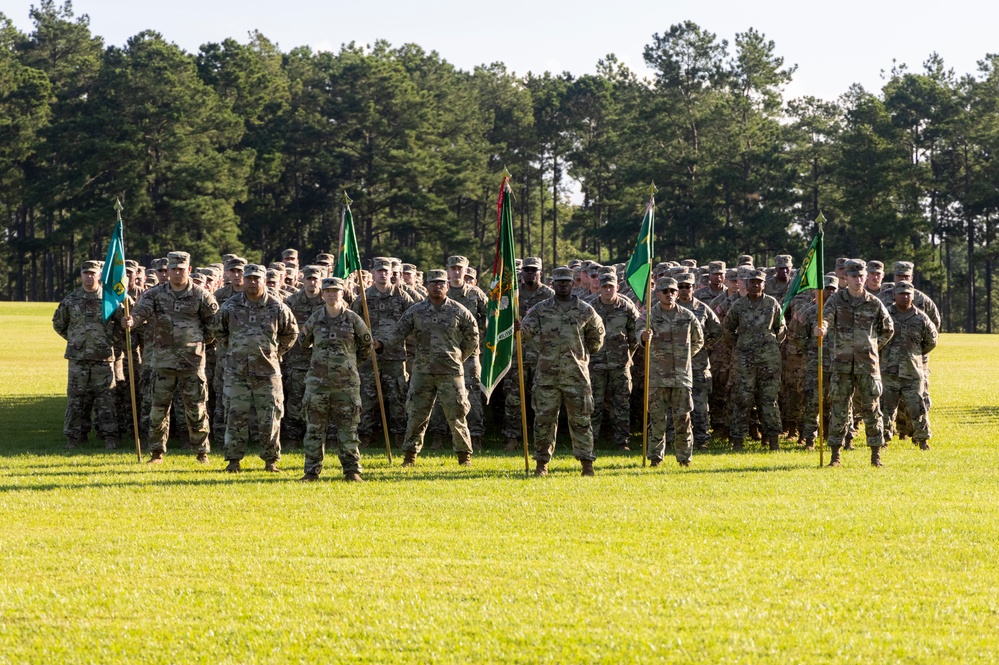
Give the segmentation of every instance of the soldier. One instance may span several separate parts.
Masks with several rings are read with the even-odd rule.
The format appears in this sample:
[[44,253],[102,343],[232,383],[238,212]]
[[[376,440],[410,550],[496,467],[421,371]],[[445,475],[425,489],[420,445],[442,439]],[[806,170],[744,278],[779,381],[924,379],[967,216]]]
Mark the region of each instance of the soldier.
[[292,267],[297,271],[299,264],[299,254],[297,249],[289,248],[282,251],[281,260],[284,263],[286,267]]
[[114,345],[118,340],[117,325],[122,318],[121,309],[107,322],[103,321],[102,292],[99,263],[95,261],[85,261],[81,268],[82,287],[70,293],[58,306],[53,317],[53,329],[68,342],[64,356],[68,361],[67,403],[63,430],[67,440],[66,449],[75,449],[85,442],[89,433],[91,411],[95,412],[98,432],[103,435],[106,449],[112,450],[118,447],[119,433],[113,390],[116,382],[114,367],[115,357]]
[[[383,340],[390,335],[406,310],[412,306],[415,301],[398,286],[391,283],[392,261],[386,257],[376,257],[372,263],[373,284],[365,289],[372,337]],[[405,363],[407,346],[403,340],[399,344],[385,349],[377,358],[382,391],[390,433],[394,435],[396,445],[402,445],[407,426],[406,395],[409,379]],[[359,428],[362,443],[369,446],[374,440],[376,431],[381,431],[380,412],[372,362],[368,359],[359,368],[362,407]],[[351,305],[351,310],[363,317],[364,313],[362,299],[358,296]]]
[[784,254],[775,256],[775,268],[774,275],[766,280],[764,288],[764,293],[774,298],[780,303],[782,303],[791,284],[790,274],[793,266],[793,259],[790,255]]
[[408,421],[403,448],[405,458],[403,466],[412,467],[422,448],[424,437],[435,402],[440,401],[452,433],[452,444],[460,465],[471,466],[472,443],[466,419],[469,407],[464,376],[465,363],[478,349],[479,337],[477,324],[471,312],[446,296],[449,289],[445,270],[431,270],[428,274],[428,298],[406,310],[392,331],[374,343],[376,351],[387,350],[400,346],[408,336],[414,335],[416,340],[416,356],[406,404]]
[[605,331],[604,345],[590,356],[589,368],[594,407],[591,423],[594,437],[598,439],[600,435],[604,412],[608,413],[614,445],[623,451],[629,451],[630,425],[630,403],[632,388],[631,366],[633,354],[637,345],[636,326],[639,316],[637,308],[628,300],[617,294],[617,275],[613,272],[600,275],[600,295],[589,302],[601,320]]
[[691,311],[701,326],[703,335],[703,347],[693,354],[691,362],[692,374],[692,389],[693,409],[691,416],[693,434],[696,447],[701,450],[706,449],[709,440],[710,408],[709,404],[713,388],[710,355],[710,351],[723,334],[720,320],[714,312],[707,304],[693,296],[694,276],[686,272],[677,282],[678,292],[677,304]]
[[317,481],[323,467],[327,437],[331,422],[336,428],[337,450],[345,480],[351,482],[362,482],[359,448],[360,443],[357,432],[361,411],[359,365],[370,352],[371,335],[361,317],[347,307],[343,299],[344,284],[342,278],[330,277],[322,281],[322,299],[325,305],[317,309],[301,327],[298,347],[310,350],[311,356],[307,375],[303,411],[307,424],[304,446],[305,450],[305,469],[301,482]]
[[650,345],[649,404],[649,451],[650,465],[655,468],[661,465],[666,448],[665,429],[667,411],[672,415],[674,431],[674,451],[678,464],[685,467],[690,465],[694,444],[690,414],[693,409],[692,390],[693,384],[692,359],[703,347],[703,334],[701,326],[693,312],[677,305],[678,282],[670,277],[661,277],[656,284],[657,302],[648,315],[650,323],[648,330],[642,321],[638,337],[643,345]]
[[753,270],[747,274],[745,284],[747,295],[733,303],[725,321],[725,329],[728,336],[734,340],[733,386],[731,395],[734,408],[730,429],[730,439],[734,450],[742,450],[752,408],[756,405],[762,421],[763,441],[772,452],[779,449],[778,437],[781,431],[781,420],[777,402],[780,380],[781,361],[779,345],[784,335],[785,327],[779,304],[774,298],[763,293],[765,274],[762,270]]
[[413,301],[415,302],[424,299],[427,294],[427,290],[423,285],[418,283],[416,278],[417,274],[417,269],[415,265],[410,263],[402,263],[402,273],[403,283],[415,291],[419,295],[419,299]]
[[[814,333],[818,320],[818,304],[814,298],[815,290],[810,290],[800,295],[809,294],[813,301],[807,305],[799,305],[788,325],[788,339],[807,360],[803,373],[804,407],[803,419],[800,430],[802,444],[806,450],[813,450],[817,434],[820,415],[818,411],[818,339]],[[829,385],[829,353],[825,352],[822,359],[824,377],[823,386],[823,422],[827,420]],[[825,300],[838,291],[838,279],[834,272],[824,276]]]
[[[285,448],[294,447],[301,444],[305,436],[306,425],[302,408],[302,400],[306,390],[306,379],[309,368],[312,351],[296,343],[282,358],[282,376],[284,396],[284,416],[281,422],[281,439]],[[320,289],[322,270],[320,266],[310,265],[303,269],[303,287],[284,302],[294,315],[300,330],[313,313],[323,308],[324,299]],[[343,285],[341,281],[340,300],[342,304]]]
[[156,272],[156,284],[161,284],[165,283],[169,280],[168,273],[169,261],[168,257],[154,259],[151,263],[151,267]]
[[[504,407],[503,435],[506,442],[505,451],[510,452],[521,449],[520,439],[522,428],[519,383],[519,369],[515,361],[503,380],[503,386],[505,402]],[[523,260],[521,271],[521,281],[518,294],[519,310],[519,318],[523,319],[526,314],[534,305],[547,299],[554,295],[554,291],[549,287],[541,283],[542,261],[540,257],[528,257]],[[525,394],[530,404],[535,369],[538,357],[537,339],[529,341],[522,341],[522,353],[525,371],[524,376]]]
[[[213,439],[217,446],[223,445],[226,426],[226,402],[224,394],[224,375],[225,361],[227,350],[221,342],[216,341],[214,345],[214,370],[212,375],[213,409],[211,414]],[[244,258],[227,254],[228,258],[225,265],[226,285],[213,293],[219,307],[232,297],[243,292],[244,288],[243,272],[247,262]],[[207,357],[210,361],[212,353]]]
[[[220,308],[215,326],[216,337],[227,349],[224,386],[227,409],[224,453],[228,464],[225,471],[229,473],[241,473],[241,463],[251,439],[259,445],[266,472],[277,472],[281,451],[279,434],[284,402],[281,378],[280,359],[294,343],[298,335],[298,327],[292,312],[264,286],[267,270],[261,265],[249,264],[244,267],[244,291],[231,298]],[[251,424],[255,422],[256,427],[251,432]]]
[[604,336],[603,325],[593,308],[572,294],[572,271],[565,266],[554,270],[552,276],[553,297],[534,305],[523,320],[515,320],[515,329],[521,330],[524,341],[537,337],[539,352],[535,373],[533,402],[535,413],[534,423],[536,476],[548,476],[548,467],[555,445],[559,413],[564,402],[566,409],[574,457],[581,462],[583,476],[594,476],[593,463],[595,458],[590,418],[593,410],[592,389],[588,370],[589,356],[601,348]]
[[709,281],[708,285],[698,289],[693,293],[693,297],[709,305],[712,300],[726,291],[725,283],[726,265],[724,261],[713,261],[708,263],[708,277]]
[[190,255],[185,252],[172,252],[168,254],[168,281],[145,291],[124,323],[134,329],[145,323],[150,323],[143,331],[143,342],[150,351],[147,363],[150,367],[149,407],[149,435],[150,463],[161,463],[166,450],[169,412],[176,393],[182,396],[184,415],[190,439],[199,463],[207,464],[209,448],[209,423],[206,410],[207,390],[205,371],[205,346],[213,340],[211,331],[218,306],[213,296],[190,281]]
[[900,399],[905,401],[912,423],[912,441],[923,450],[929,450],[930,426],[928,414],[929,405],[925,397],[924,383],[925,379],[924,359],[937,345],[938,333],[930,318],[912,303],[914,288],[909,282],[895,281],[893,289],[895,302],[887,308],[893,322],[895,334],[881,352],[881,374],[883,389],[882,403],[885,441],[889,441],[893,436],[895,415]]
[[[709,409],[714,436],[723,441],[727,440],[732,406],[730,397],[731,387],[731,374],[734,350],[733,341],[724,334],[709,351],[709,358],[712,369],[712,389]],[[737,268],[726,269],[725,280],[726,290],[710,302],[709,306],[717,316],[724,329],[725,318],[736,299],[741,297]]]
[[840,466],[840,450],[844,443],[849,423],[851,402],[855,392],[859,396],[860,406],[864,420],[872,466],[881,466],[880,452],[884,442],[880,399],[882,392],[880,377],[879,351],[891,340],[894,329],[892,320],[881,301],[865,291],[866,267],[863,261],[849,259],[844,266],[847,282],[847,289],[839,291],[826,302],[823,311],[823,325],[814,332],[819,336],[830,330],[830,408],[828,442],[831,448],[830,466]]

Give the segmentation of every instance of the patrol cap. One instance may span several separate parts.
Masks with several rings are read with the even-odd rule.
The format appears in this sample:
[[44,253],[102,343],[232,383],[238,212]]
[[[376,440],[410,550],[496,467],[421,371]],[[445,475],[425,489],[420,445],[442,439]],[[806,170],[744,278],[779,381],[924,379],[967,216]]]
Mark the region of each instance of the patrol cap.
[[469,277],[475,278],[477,277],[477,273],[476,269],[469,267],[466,270],[466,276]]
[[600,270],[603,266],[596,262],[591,262],[587,270],[588,274],[591,276],[595,276],[600,274]]
[[282,251],[282,260],[290,258],[295,260],[296,263],[299,255],[297,249],[289,248]]
[[909,275],[913,274],[914,268],[914,264],[911,262],[903,261],[895,262],[893,272],[897,275]]
[[139,266],[138,262],[134,260],[126,259],[124,263],[125,269],[126,271],[130,271],[134,272],[138,270]]
[[758,269],[749,269],[747,280],[754,280],[765,281],[766,277],[765,271]]
[[788,268],[793,268],[793,259],[791,255],[786,254],[782,254],[775,257],[775,267],[779,268],[783,267]]
[[446,271],[441,269],[428,270],[426,279],[427,283],[438,282],[440,281],[447,282],[448,280]]
[[737,260],[737,266],[746,266],[744,265],[752,266],[754,265],[754,261],[752,256],[743,254],[739,256]]
[[269,270],[275,270],[283,272],[286,268],[285,263],[281,262],[273,262],[267,265]]
[[205,275],[199,272],[192,272],[191,277],[190,276],[192,282],[199,285],[203,285],[205,282]]
[[164,257],[154,259],[151,263],[151,268],[156,271],[162,270],[166,270],[168,266],[168,259]]
[[832,288],[838,291],[839,285],[839,280],[838,276],[834,273],[828,273],[824,275],[824,288]]
[[268,268],[266,271],[266,277],[267,281],[277,281],[280,275],[284,271],[280,271],[273,269]]
[[591,260],[584,260],[579,264],[582,269],[587,271],[588,273],[589,268],[593,263],[593,261]]
[[390,257],[392,265],[392,271],[398,273],[402,273],[402,263],[401,259],[394,257]]
[[[542,270],[542,259],[539,257],[528,257],[523,260],[522,269],[529,269]],[[572,266],[568,266],[571,268]]]
[[409,273],[416,274],[416,268],[415,264],[409,263],[402,263],[402,273]]
[[392,271],[392,260],[388,257],[375,257],[372,261],[372,271],[375,271],[383,269],[387,270]]
[[229,261],[230,260],[237,257],[237,255],[232,253],[222,254],[222,261],[223,265]]
[[101,267],[99,262],[94,260],[83,261],[81,268],[81,273],[86,272],[101,273]]
[[708,264],[708,269],[710,274],[726,274],[726,263],[723,261],[713,261]]
[[246,259],[236,256],[234,256],[227,261],[225,267],[226,270],[239,270],[244,269],[247,264]]
[[846,263],[849,259],[844,257],[836,258],[835,265],[835,269],[840,270],[845,268]]
[[267,271],[261,264],[247,264],[243,267],[244,277],[266,277]]
[[223,272],[225,268],[224,267],[224,263],[212,263],[208,265],[210,266],[209,267],[213,268],[219,273]]
[[678,290],[677,281],[671,277],[662,277],[657,280],[656,285],[656,289],[659,291],[664,291],[669,289]]
[[156,275],[156,270],[152,268],[147,268],[145,272],[145,275],[147,279],[156,279],[157,273]]
[[681,266],[689,268],[697,268],[697,261],[693,259],[685,259],[680,262]]
[[915,289],[911,282],[905,281],[895,281],[893,288],[893,293],[914,293]]
[[522,269],[523,265],[523,260],[519,258],[515,258],[515,267],[518,271]]
[[344,283],[343,279],[336,277],[327,277],[322,280],[321,289],[324,290],[331,289],[340,290],[344,290]]
[[177,268],[190,267],[190,253],[179,251],[169,252],[167,256],[168,268]]
[[285,274],[292,277],[296,277],[299,271],[297,267],[293,266],[287,266],[285,269]]
[[316,263],[320,263],[327,262],[331,264],[335,262],[335,257],[328,253],[321,253],[316,256]]
[[739,273],[738,269],[734,268],[730,268],[725,271],[725,278],[729,281],[733,281],[739,278]]
[[869,273],[883,273],[884,269],[884,265],[882,261],[872,260],[867,262],[866,268]]
[[755,271],[751,266],[741,265],[737,270],[738,279],[744,281],[748,281],[751,277],[751,276]]
[[599,284],[601,287],[607,285],[617,285],[618,281],[616,273],[602,273],[599,278]]
[[447,267],[449,268],[462,266],[466,267],[470,264],[466,257],[459,255],[454,255],[447,258]]
[[691,273],[687,272],[677,276],[676,280],[678,284],[689,284],[693,285],[695,282],[695,276]]
[[[568,262],[567,267],[572,268],[576,268],[581,266],[582,261],[578,259],[573,259]],[[525,259],[525,266],[527,265],[527,261],[531,259]],[[540,258],[538,258],[539,264],[540,262]],[[532,257],[535,258],[537,257]]]
[[553,270],[551,278],[552,282],[559,281],[573,281],[573,271],[565,266],[558,267]]
[[863,260],[855,259],[851,259],[846,262],[844,267],[848,276],[858,276],[866,273],[866,264]]

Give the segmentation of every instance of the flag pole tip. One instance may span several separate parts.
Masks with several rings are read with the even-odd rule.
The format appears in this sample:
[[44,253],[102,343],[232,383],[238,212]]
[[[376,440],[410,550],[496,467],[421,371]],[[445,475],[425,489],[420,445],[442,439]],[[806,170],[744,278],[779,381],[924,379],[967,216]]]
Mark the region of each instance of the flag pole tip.
[[119,212],[123,211],[123,206],[120,199],[116,197],[115,202],[114,209]]
[[658,188],[655,186],[654,181],[652,181],[648,189],[649,195],[653,195],[658,192]]
[[341,200],[344,205],[350,205],[353,201],[348,196],[346,191],[344,189]]
[[510,172],[509,171],[505,165],[501,174],[501,177],[506,178],[510,178],[512,177]]

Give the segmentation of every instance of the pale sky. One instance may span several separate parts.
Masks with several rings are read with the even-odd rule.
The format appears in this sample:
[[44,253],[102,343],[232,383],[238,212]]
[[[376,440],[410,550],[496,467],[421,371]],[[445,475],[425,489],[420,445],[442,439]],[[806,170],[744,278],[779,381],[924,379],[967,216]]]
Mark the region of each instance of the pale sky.
[[[773,40],[786,65],[799,65],[792,84],[786,90],[785,99],[807,94],[833,100],[856,82],[875,92],[882,86],[880,72],[890,70],[893,58],[918,71],[930,52],[939,52],[947,66],[961,75],[976,72],[976,62],[991,52],[999,52],[999,1],[972,0],[889,2],[848,0],[818,3],[718,0],[612,0],[605,2],[554,0],[481,2],[373,0],[363,1],[283,0],[268,4],[242,0],[172,0],[166,3],[143,0],[76,0],[73,4],[75,15],[89,14],[93,33],[118,46],[143,29],[153,29],[192,53],[203,43],[232,37],[244,43],[250,30],[259,30],[286,51],[305,44],[317,50],[335,50],[351,40],[364,45],[382,38],[397,46],[411,41],[464,69],[500,60],[516,73],[566,70],[576,75],[594,72],[596,61],[611,52],[641,75],[647,75],[642,55],[654,32],[665,33],[671,25],[688,19],[732,44],[736,33],[753,27]],[[31,28],[28,12],[32,1],[0,0],[0,10],[24,32]]]

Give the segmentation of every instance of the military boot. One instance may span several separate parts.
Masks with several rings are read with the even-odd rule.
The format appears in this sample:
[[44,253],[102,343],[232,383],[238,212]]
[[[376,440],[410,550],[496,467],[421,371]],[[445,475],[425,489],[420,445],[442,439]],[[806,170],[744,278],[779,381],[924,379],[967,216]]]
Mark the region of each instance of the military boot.
[[548,467],[547,462],[537,461],[536,464],[536,468],[534,474],[537,477],[545,477],[549,475]]
[[833,467],[839,467],[841,464],[840,454],[841,448],[840,446],[831,446],[831,457],[828,466]]
[[581,476],[587,477],[591,477],[595,475],[593,467],[593,460],[581,460],[581,464],[582,468]]
[[730,437],[730,442],[732,446],[733,451],[740,452],[744,450],[744,443],[743,439],[734,437]]
[[227,473],[242,473],[241,465],[239,460],[228,460],[227,468],[226,466],[225,471]]
[[270,461],[265,463],[264,471],[274,473],[278,473],[281,471],[278,467],[276,461]]
[[345,482],[364,482],[362,477],[360,473],[356,471],[348,473],[344,473],[344,478]]
[[815,442],[814,438],[805,438],[803,445],[803,449],[807,451],[813,451],[815,447]]
[[108,439],[105,443],[105,450],[116,450],[118,447],[118,442],[113,439]]
[[749,431],[749,435],[752,440],[756,441],[760,441],[762,438],[760,431],[759,425],[754,422],[750,424]]
[[926,440],[918,442],[918,446],[920,450],[930,450],[930,444]]
[[414,467],[417,456],[416,450],[410,450],[405,452],[404,460],[402,465],[405,469],[405,467]]
[[471,453],[464,451],[457,452],[458,464],[465,467],[472,467],[471,457]]
[[504,452],[513,452],[518,451],[521,447],[520,441],[517,438],[509,437],[506,440],[506,444],[504,447]]
[[197,463],[202,464],[208,464],[208,453],[199,453],[196,458]]
[[768,445],[770,451],[779,451],[779,444],[778,435],[771,434],[766,437],[765,441]]
[[662,459],[660,458],[650,458],[649,462],[650,466],[650,467],[655,468],[660,467],[662,463]]
[[883,465],[881,459],[881,447],[871,446],[871,465],[874,467],[882,467]]
[[394,446],[401,449],[401,448],[405,440],[405,433],[396,433],[394,436]]
[[845,438],[844,447],[843,445],[844,450],[849,451],[855,450],[853,443],[854,436],[848,432]]
[[147,462],[147,464],[160,464],[163,462],[163,458],[164,454],[163,451],[152,451],[150,458]]
[[299,480],[299,482],[317,482],[319,479],[319,475],[312,473],[305,473]]
[[433,441],[430,447],[430,450],[440,450],[444,448],[445,438],[443,434],[439,433],[434,433]]
[[473,453],[477,454],[482,452],[482,436],[473,436],[472,439],[472,443]]
[[374,442],[374,433],[365,433],[360,436],[360,448],[368,448],[372,446]]

